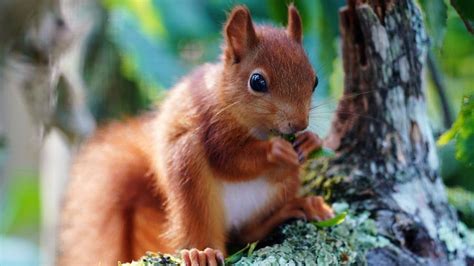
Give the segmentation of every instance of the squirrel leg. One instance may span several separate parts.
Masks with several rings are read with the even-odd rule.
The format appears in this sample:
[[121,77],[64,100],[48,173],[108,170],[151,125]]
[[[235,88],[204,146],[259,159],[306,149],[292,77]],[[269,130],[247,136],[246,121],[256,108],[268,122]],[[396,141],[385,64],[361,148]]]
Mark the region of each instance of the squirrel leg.
[[281,208],[262,221],[261,223],[250,224],[243,229],[240,233],[240,238],[242,242],[247,243],[254,242],[262,239],[278,226],[291,219],[302,219],[308,221],[312,221],[316,220],[319,221],[329,219],[334,217],[334,213],[330,206],[326,203],[322,197],[318,196],[307,196],[309,197],[297,198],[287,203]]
[[199,140],[193,135],[184,136],[171,147],[170,154],[181,154],[169,162],[162,187],[166,189],[166,214],[168,222],[164,234],[170,247],[177,251],[179,250],[185,264],[194,266],[205,265],[218,265],[226,253],[226,236],[224,210],[219,199],[221,195],[217,181],[213,177],[211,170],[201,166],[206,165],[206,159],[202,155],[204,151],[188,148],[193,146],[200,147]]

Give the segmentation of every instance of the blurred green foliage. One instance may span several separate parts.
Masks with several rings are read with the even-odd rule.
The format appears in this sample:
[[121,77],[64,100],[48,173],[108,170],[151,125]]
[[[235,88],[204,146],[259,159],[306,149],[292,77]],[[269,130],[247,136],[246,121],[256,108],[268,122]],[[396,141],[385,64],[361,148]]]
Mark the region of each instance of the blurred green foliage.
[[474,10],[472,0],[451,0],[452,5],[454,6],[459,13],[459,14],[466,22],[471,28],[474,28]]
[[442,135],[438,141],[439,145],[446,145],[449,141],[454,140],[456,144],[456,153],[455,151],[456,158],[474,171],[474,95],[469,96],[465,96],[462,107],[457,119],[450,130],[449,130],[443,135]]
[[40,208],[41,204],[39,192],[39,176],[23,173],[12,177],[7,184],[8,189],[5,194],[0,196],[0,206],[2,216],[0,220],[0,235],[5,234],[12,234],[22,236],[29,239],[34,238],[39,230],[40,218]]
[[469,227],[474,227],[474,193],[464,189],[460,187],[455,187],[453,188],[448,188],[447,193],[449,202],[460,212],[462,218]]
[[451,129],[441,136],[438,141],[438,145],[440,148],[440,153],[442,165],[441,169],[444,177],[447,184],[453,186],[461,186],[474,192],[474,95],[471,95],[464,98],[461,110]]
[[[457,15],[453,7],[449,5],[446,33],[443,42],[443,46],[435,50],[436,55],[441,67],[444,76],[447,89],[446,93],[451,104],[451,108],[454,113],[458,114],[452,128],[442,135],[438,142],[441,166],[441,173],[447,185],[455,187],[460,186],[474,192],[474,169],[472,165],[474,158],[468,153],[472,153],[474,137],[471,132],[474,126],[472,118],[473,115],[472,98],[474,94],[474,39],[473,35],[469,35],[463,22]],[[466,7],[465,10],[474,10],[474,5],[471,3],[470,7]],[[432,105],[438,102],[434,101],[429,102]],[[440,117],[433,116],[432,121]],[[432,87],[431,83],[428,87]]]
[[[432,51],[441,70],[440,75],[444,82],[446,89],[445,91],[449,105],[450,110],[452,114],[457,114],[460,109],[462,100],[464,96],[474,94],[474,37],[468,33],[464,24],[452,6],[447,6],[448,15],[444,37],[441,41],[441,46],[432,45]],[[448,129],[442,125],[443,118],[440,106],[440,100],[430,76],[427,72],[426,78],[427,82],[428,110],[434,130],[437,134],[441,133]]]
[[[128,108],[132,111],[149,107],[151,101],[161,98],[165,90],[169,88],[184,74],[196,66],[205,62],[218,60],[222,40],[221,31],[226,18],[226,12],[237,4],[244,4],[248,6],[256,23],[269,23],[282,26],[286,25],[287,5],[290,1],[281,1],[267,0],[264,5],[257,1],[232,1],[216,0],[203,2],[190,0],[166,1],[102,0],[108,18],[102,30],[103,37],[99,38],[100,42],[108,41],[114,46],[103,49],[103,53],[108,53],[115,48],[119,56],[120,63],[105,64],[108,70],[97,70],[105,65],[97,62],[97,58],[111,59],[96,52],[86,64],[92,67],[86,69],[86,79],[89,79],[89,85],[97,94],[89,98],[94,113],[97,117],[105,119],[128,113],[119,107],[124,105],[119,102],[117,111],[108,112],[102,108],[107,105],[109,110],[115,108],[102,102],[104,94],[113,98],[111,94],[104,92],[104,88],[110,87],[114,94],[122,94],[118,84],[104,85],[104,73],[116,77],[117,73],[131,83],[122,89],[137,91],[137,95],[126,98],[131,102],[137,102],[137,108]],[[304,44],[310,58],[320,77],[320,83],[316,97],[326,97],[329,93],[329,77],[332,72],[333,61],[337,56],[336,40],[338,33],[337,10],[344,4],[343,0],[334,1],[330,0],[312,1],[303,0],[294,2],[301,12],[305,33]],[[119,65],[119,69],[110,69]],[[115,101],[108,101],[114,105]]]

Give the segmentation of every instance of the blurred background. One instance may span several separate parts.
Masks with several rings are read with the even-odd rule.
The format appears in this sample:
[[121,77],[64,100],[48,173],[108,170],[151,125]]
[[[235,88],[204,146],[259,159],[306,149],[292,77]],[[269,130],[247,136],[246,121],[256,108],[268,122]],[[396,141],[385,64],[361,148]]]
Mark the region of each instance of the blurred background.
[[[236,4],[246,4],[251,11],[255,22],[286,26],[287,1],[280,0],[250,1],[212,0],[101,0],[0,0],[0,265],[53,265],[60,201],[68,175],[69,164],[82,140],[94,131],[96,126],[111,120],[118,120],[152,109],[154,103],[160,101],[168,88],[182,76],[201,63],[218,60],[222,38],[221,31],[228,11]],[[442,175],[448,187],[448,196],[463,221],[470,227],[474,228],[474,95],[474,37],[451,5],[445,0],[419,0],[431,42],[425,73],[429,118],[438,144]],[[339,42],[338,9],[345,4],[345,0],[296,0],[304,25],[304,46],[319,76],[320,83],[314,96],[314,104],[320,106],[313,113],[310,129],[323,136],[327,133],[343,87],[342,65]],[[474,3],[470,3],[466,10],[474,11]]]

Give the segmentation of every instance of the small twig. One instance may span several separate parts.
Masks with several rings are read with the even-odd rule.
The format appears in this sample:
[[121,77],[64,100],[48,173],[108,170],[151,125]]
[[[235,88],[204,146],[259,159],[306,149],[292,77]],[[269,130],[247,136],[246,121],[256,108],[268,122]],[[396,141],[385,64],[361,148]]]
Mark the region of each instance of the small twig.
[[430,50],[428,53],[427,60],[429,72],[434,84],[440,100],[443,114],[444,125],[446,129],[450,128],[453,122],[453,118],[452,114],[447,97],[446,92],[446,87],[444,83],[442,74],[440,71],[433,54]]

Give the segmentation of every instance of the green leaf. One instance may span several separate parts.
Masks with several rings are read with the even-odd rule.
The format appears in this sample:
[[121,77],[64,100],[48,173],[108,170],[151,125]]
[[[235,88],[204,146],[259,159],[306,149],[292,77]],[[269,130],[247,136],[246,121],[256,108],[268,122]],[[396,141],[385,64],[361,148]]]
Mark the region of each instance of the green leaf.
[[[334,151],[328,148],[324,147],[323,148],[314,150],[308,154],[308,159],[314,159],[324,157],[332,157],[335,155]],[[295,134],[282,134],[281,137],[291,143],[293,143],[296,139],[296,138]]]
[[324,147],[323,148],[316,150],[313,151],[308,155],[308,159],[315,159],[323,157],[332,157],[335,155],[334,151],[328,148]]
[[347,215],[347,212],[343,212],[330,219],[318,222],[313,222],[314,225],[318,227],[331,227],[343,223]]
[[238,251],[233,254],[225,259],[225,265],[235,263],[241,259],[239,258],[242,258],[245,251],[250,248],[251,245],[249,244],[248,243],[245,247]]
[[233,254],[225,259],[225,263],[226,265],[235,263],[241,259],[244,255],[245,251],[247,251],[247,256],[251,256],[253,253],[258,243],[258,241],[252,243],[248,243],[245,247],[238,251]]
[[251,256],[253,253],[259,241],[258,241],[251,243],[249,249],[247,253],[247,256]]
[[469,226],[474,226],[474,193],[460,187],[456,187],[454,188],[447,188],[446,190],[447,192],[448,202],[452,205],[461,213],[461,217],[464,222]]
[[440,145],[445,145],[451,140],[456,140],[456,159],[457,159],[465,164],[469,167],[474,167],[474,95],[464,97],[463,105],[462,105],[460,113],[458,116],[451,129],[441,136],[437,143]]
[[434,46],[438,48],[441,47],[444,36],[446,26],[447,22],[447,7],[444,0],[419,0],[420,5],[424,13],[424,17],[427,30],[429,34],[432,39]]
[[296,139],[296,135],[294,134],[282,134],[281,137],[291,143],[293,143]]

